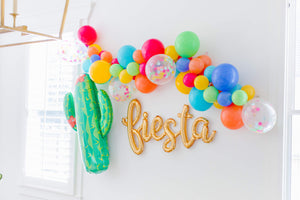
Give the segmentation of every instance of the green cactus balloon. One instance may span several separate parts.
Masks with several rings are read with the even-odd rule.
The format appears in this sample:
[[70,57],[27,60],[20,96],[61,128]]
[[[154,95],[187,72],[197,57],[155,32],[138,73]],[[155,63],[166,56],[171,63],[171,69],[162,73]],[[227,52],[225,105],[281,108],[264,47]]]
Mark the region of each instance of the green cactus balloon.
[[86,73],[78,78],[75,87],[74,99],[72,93],[66,93],[64,100],[64,109],[67,120],[73,129],[78,132],[82,155],[82,158],[88,173],[100,173],[108,168],[109,164],[109,152],[107,140],[107,135],[110,131],[113,119],[113,112],[110,98],[104,90],[97,91],[95,84]]

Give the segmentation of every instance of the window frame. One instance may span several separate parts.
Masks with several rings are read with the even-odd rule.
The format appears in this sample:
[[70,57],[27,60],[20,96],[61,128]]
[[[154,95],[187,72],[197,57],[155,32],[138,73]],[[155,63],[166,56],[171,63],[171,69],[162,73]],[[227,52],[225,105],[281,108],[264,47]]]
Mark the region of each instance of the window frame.
[[[21,126],[23,127],[24,133],[21,137],[22,141],[22,149],[24,150],[21,154],[22,161],[21,162],[22,168],[20,176],[18,183],[18,193],[23,196],[29,198],[39,198],[53,200],[59,199],[72,200],[82,199],[82,178],[83,170],[79,151],[78,146],[78,140],[77,133],[74,133],[71,140],[73,144],[72,147],[72,175],[69,182],[67,184],[61,183],[55,181],[38,179],[39,178],[28,177],[25,175],[26,147],[27,123],[29,110],[28,107],[29,81],[29,63],[26,67],[27,69],[25,74],[25,96],[24,113],[25,119],[22,119]],[[74,84],[80,70],[77,70],[77,72],[73,79]],[[80,64],[77,64],[77,69],[79,69]],[[71,129],[70,127],[70,132],[75,132]],[[73,84],[71,92],[74,88]],[[28,53],[30,46],[28,48]],[[51,41],[46,43],[53,42]]]
[[292,120],[294,115],[300,115],[300,110],[295,109],[295,76],[296,58],[295,60],[296,52],[296,0],[286,0],[286,4],[285,12],[286,10],[285,31],[285,72],[284,95],[284,113],[283,120],[284,118],[283,127],[283,147],[282,184],[282,200],[291,200],[291,190],[292,160]]

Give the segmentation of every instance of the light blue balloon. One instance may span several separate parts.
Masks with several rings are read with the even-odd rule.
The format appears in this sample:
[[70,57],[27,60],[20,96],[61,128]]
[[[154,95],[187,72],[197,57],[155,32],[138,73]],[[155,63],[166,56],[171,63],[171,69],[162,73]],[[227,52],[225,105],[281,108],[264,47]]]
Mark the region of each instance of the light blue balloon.
[[204,77],[205,75],[208,79],[210,83],[211,82],[211,78],[213,71],[215,68],[215,66],[209,66],[205,69],[204,73]]
[[189,94],[189,101],[192,107],[196,110],[201,111],[205,111],[209,109],[213,104],[214,103],[209,103],[204,100],[203,96],[204,90],[199,90],[194,87],[193,87]]
[[136,49],[136,48],[130,45],[124,45],[126,46],[122,46],[119,50],[117,56],[118,61],[121,66],[125,69],[129,63],[134,62],[135,62],[133,58],[133,54]]
[[90,59],[91,58],[87,58],[82,64],[82,69],[84,73],[89,73],[89,70],[92,63]]
[[230,93],[232,93],[237,90],[241,90],[242,86],[240,84],[236,84],[236,85],[231,91],[230,89]]

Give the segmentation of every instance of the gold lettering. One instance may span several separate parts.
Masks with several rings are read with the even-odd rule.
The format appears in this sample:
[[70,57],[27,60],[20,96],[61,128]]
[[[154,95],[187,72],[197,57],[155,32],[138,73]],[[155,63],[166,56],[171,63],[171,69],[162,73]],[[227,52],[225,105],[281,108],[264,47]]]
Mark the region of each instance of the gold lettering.
[[[126,118],[122,118],[123,125],[127,127],[128,136],[130,145],[134,153],[138,154],[138,155],[142,153],[144,149],[144,142],[148,142],[152,138],[158,141],[162,140],[166,135],[167,137],[163,143],[162,147],[165,152],[169,152],[173,151],[176,147],[176,139],[180,134],[183,143],[186,148],[190,148],[196,140],[202,139],[203,143],[208,143],[212,142],[216,135],[216,131],[212,131],[211,135],[209,136],[208,126],[209,122],[206,118],[200,117],[195,119],[192,126],[192,135],[190,139],[188,138],[187,129],[187,120],[194,117],[189,112],[189,106],[184,104],[182,112],[177,115],[180,119],[180,130],[175,133],[172,131],[171,126],[176,127],[176,122],[173,118],[169,118],[164,123],[163,120],[160,116],[156,116],[152,121],[150,127],[150,132],[148,129],[149,122],[148,121],[148,113],[146,112],[143,113],[143,117],[141,125],[136,129],[134,128],[137,123],[141,117],[141,104],[137,99],[133,99],[129,104]],[[202,123],[202,128],[200,133],[197,132],[198,125]],[[156,134],[163,128],[164,132],[160,135]]]

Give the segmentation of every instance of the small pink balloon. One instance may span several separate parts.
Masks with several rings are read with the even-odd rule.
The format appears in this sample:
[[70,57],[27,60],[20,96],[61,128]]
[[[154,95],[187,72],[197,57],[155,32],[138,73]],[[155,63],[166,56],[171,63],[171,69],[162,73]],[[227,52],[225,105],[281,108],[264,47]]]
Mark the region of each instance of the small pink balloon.
[[99,54],[99,55],[101,59],[101,54],[106,51],[101,51]]
[[188,73],[184,76],[183,81],[184,85],[188,87],[194,87],[194,81],[197,76],[196,74],[192,73]]
[[119,64],[118,60],[116,59],[118,58],[113,58],[112,62],[110,63],[113,64]]
[[153,56],[159,54],[164,54],[165,49],[163,43],[160,41],[156,39],[148,39],[143,45],[141,49],[143,57],[144,57],[145,61],[147,61]]
[[144,63],[140,64],[139,69],[140,73],[145,76],[146,76],[146,74],[145,69],[146,65],[147,64]]

